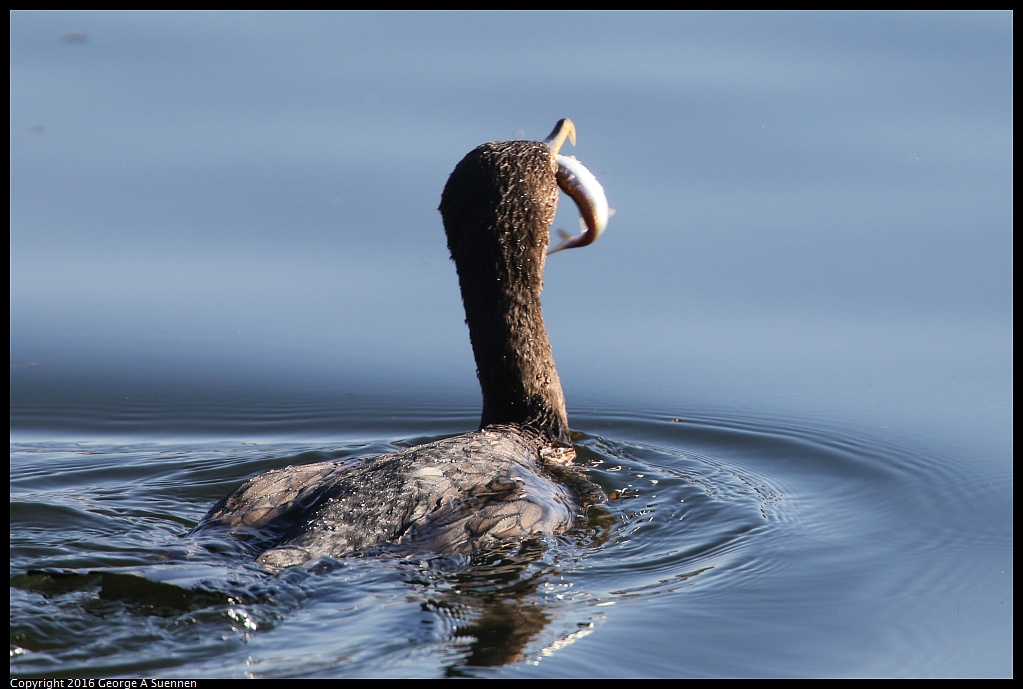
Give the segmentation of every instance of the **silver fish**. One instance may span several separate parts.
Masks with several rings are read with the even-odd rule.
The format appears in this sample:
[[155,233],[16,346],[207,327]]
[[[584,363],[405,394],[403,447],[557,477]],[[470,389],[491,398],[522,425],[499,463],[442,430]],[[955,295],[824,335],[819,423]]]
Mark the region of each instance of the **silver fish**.
[[544,142],[555,156],[558,168],[556,177],[559,187],[573,199],[580,211],[583,231],[580,235],[572,236],[561,230],[562,243],[548,252],[549,255],[564,249],[586,246],[594,242],[603,232],[612,213],[609,207],[604,189],[591,172],[574,157],[559,155],[559,150],[567,137],[575,145],[575,125],[567,118],[559,121],[550,135]]

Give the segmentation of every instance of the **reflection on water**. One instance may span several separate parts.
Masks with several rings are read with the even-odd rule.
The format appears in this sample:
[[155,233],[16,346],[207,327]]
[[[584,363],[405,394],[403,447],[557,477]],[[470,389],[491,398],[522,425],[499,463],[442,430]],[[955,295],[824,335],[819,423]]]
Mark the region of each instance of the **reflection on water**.
[[[931,652],[947,643],[921,612],[927,600],[973,596],[963,576],[986,563],[933,547],[933,525],[957,514],[957,532],[1011,544],[1011,531],[992,532],[986,519],[966,522],[976,501],[990,498],[989,479],[960,476],[950,457],[834,429],[744,418],[688,418],[634,413],[626,415],[582,414],[578,426],[609,429],[577,436],[580,462],[611,497],[570,534],[508,545],[471,559],[412,556],[383,547],[343,561],[323,560],[274,574],[255,566],[241,547],[227,542],[183,538],[213,501],[242,480],[275,466],[389,452],[409,443],[355,443],[311,451],[291,443],[137,442],[132,444],[15,442],[12,446],[11,565],[12,674],[245,676],[438,675],[573,674],[590,661],[599,674],[918,674],[932,671]],[[926,570],[926,589],[906,585]],[[1005,552],[996,544],[991,563]]]

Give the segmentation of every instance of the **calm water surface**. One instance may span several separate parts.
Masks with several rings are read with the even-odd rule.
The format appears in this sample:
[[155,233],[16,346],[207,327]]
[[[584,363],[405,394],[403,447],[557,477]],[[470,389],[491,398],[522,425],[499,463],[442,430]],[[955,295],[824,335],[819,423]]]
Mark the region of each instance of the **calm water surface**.
[[[248,440],[104,439],[13,440],[11,450],[12,671],[18,674],[250,676],[417,675],[671,675],[930,674],[959,638],[981,605],[1011,610],[1011,575],[999,544],[1012,537],[1009,524],[998,525],[1002,506],[989,504],[997,474],[965,476],[956,468],[962,458],[916,444],[789,419],[581,410],[574,415],[580,461],[613,498],[568,536],[518,544],[470,561],[408,557],[383,550],[340,562],[321,559],[314,567],[267,575],[237,545],[184,538],[213,502],[250,475],[290,464],[374,455],[430,440],[473,423],[473,414],[411,409],[400,414],[366,403],[363,414],[389,418],[394,428],[432,428],[439,432],[400,437],[376,427],[364,438],[309,442],[252,436]],[[364,425],[321,409],[321,431]],[[153,411],[136,411],[133,424],[167,423]],[[982,671],[975,658],[960,657],[957,666]],[[265,420],[282,416],[280,409],[266,410]]]
[[[14,13],[11,17],[11,674],[19,676],[310,677],[369,676],[1008,676],[1013,674],[1012,14],[220,14]],[[386,549],[273,574],[257,568],[235,543],[185,537],[213,503],[249,476],[289,464],[371,456],[475,428],[479,405],[466,329],[436,207],[447,174],[466,151],[491,138],[542,137],[565,115],[580,128],[576,155],[600,178],[617,213],[600,242],[549,261],[543,302],[581,463],[612,498],[566,536],[517,543],[471,560],[413,557]],[[574,230],[574,209],[564,202],[557,225]]]

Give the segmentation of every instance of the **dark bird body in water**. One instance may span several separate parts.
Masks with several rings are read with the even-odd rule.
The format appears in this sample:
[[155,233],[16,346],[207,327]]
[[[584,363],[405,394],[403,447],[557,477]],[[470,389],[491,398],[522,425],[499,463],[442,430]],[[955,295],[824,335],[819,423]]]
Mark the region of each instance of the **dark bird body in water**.
[[325,556],[337,558],[384,542],[444,554],[470,554],[506,541],[540,533],[555,534],[572,527],[586,502],[602,500],[602,492],[574,469],[565,402],[541,313],[543,271],[560,185],[578,204],[587,228],[582,235],[567,239],[559,249],[589,244],[600,234],[607,222],[607,204],[599,184],[579,162],[557,154],[566,136],[575,139],[572,122],[563,119],[545,142],[515,141],[485,143],[466,155],[452,172],[443,192],[440,207],[451,255],[456,265],[483,397],[480,430],[370,459],[319,463],[271,471],[249,480],[213,507],[195,531],[223,529],[262,552],[257,559],[270,566],[287,567]]

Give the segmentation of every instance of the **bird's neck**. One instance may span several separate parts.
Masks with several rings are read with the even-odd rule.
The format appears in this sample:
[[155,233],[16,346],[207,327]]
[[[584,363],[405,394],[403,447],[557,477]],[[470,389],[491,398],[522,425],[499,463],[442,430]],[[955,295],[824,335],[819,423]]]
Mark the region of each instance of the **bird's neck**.
[[495,284],[483,287],[477,282],[461,286],[483,400],[481,426],[509,423],[526,425],[546,435],[552,441],[569,442],[568,425],[565,401],[544,323],[540,301],[543,255],[541,252],[538,266],[498,266]]
[[486,143],[468,154],[454,169],[443,194],[440,208],[458,275],[483,397],[482,427],[492,424],[520,424],[536,430],[553,442],[569,442],[565,401],[544,324],[540,300],[549,231],[557,205],[556,165],[549,148],[540,143],[519,141]]

